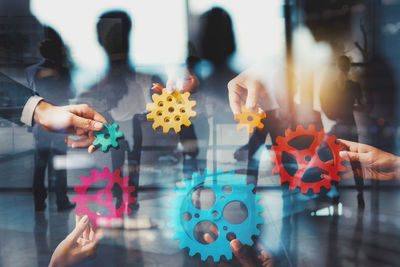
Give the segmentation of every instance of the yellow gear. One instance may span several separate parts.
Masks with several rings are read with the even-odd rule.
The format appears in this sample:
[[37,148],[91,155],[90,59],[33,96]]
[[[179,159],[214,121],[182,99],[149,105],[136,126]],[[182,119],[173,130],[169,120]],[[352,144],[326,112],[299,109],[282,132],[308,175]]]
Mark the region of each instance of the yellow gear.
[[167,93],[166,88],[162,88],[162,94],[152,94],[153,103],[147,104],[146,109],[151,112],[147,115],[147,120],[154,122],[152,126],[155,131],[159,127],[163,127],[163,133],[167,135],[171,128],[175,129],[175,133],[180,133],[182,124],[188,127],[192,124],[189,119],[196,116],[196,112],[191,109],[196,105],[196,101],[189,101],[190,93],[187,92],[182,94],[178,92],[175,92],[171,94]]
[[240,114],[235,114],[234,119],[240,123],[237,125],[237,129],[240,130],[243,128],[248,128],[248,130],[250,134],[254,132],[254,128],[256,127],[261,130],[264,126],[264,124],[260,121],[265,118],[266,118],[266,114],[264,112],[258,113],[249,111],[245,106],[242,106]]

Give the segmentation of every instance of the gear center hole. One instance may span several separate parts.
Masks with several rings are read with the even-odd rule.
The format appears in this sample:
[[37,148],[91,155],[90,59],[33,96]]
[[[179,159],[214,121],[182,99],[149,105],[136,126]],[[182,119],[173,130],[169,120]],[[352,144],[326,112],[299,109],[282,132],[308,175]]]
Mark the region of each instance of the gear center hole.
[[110,135],[111,134],[108,133],[104,134],[104,138],[107,139],[111,138],[110,137]]
[[247,119],[249,122],[253,121],[253,117],[252,116],[248,116]]

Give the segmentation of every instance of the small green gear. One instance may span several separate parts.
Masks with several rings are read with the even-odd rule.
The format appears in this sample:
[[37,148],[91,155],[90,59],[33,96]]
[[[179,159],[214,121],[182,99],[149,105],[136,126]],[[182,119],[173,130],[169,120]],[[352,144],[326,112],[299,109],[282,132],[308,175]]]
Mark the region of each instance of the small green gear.
[[93,133],[96,138],[96,139],[93,143],[94,146],[102,145],[102,150],[103,152],[107,152],[110,146],[113,146],[115,148],[119,147],[118,146],[117,138],[121,138],[125,135],[123,133],[118,131],[119,126],[116,122],[110,126],[108,126],[106,122],[103,122],[104,127],[99,131],[94,131]]

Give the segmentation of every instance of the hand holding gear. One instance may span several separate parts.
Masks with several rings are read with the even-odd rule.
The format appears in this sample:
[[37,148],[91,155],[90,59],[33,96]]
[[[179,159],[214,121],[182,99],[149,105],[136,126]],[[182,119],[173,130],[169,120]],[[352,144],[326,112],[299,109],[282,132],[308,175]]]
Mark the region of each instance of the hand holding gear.
[[[167,211],[167,215],[172,219],[167,225],[175,230],[172,238],[180,240],[179,249],[189,248],[189,255],[192,256],[199,253],[204,262],[210,255],[216,263],[221,260],[221,256],[225,256],[228,261],[232,258],[232,251],[230,245],[231,238],[239,240],[242,244],[251,246],[253,243],[252,236],[256,236],[260,234],[260,230],[256,226],[263,224],[265,220],[259,215],[264,209],[257,203],[261,196],[253,193],[254,185],[250,184],[246,184],[245,176],[235,177],[234,172],[224,173],[221,168],[215,173],[211,173],[206,169],[204,174],[194,173],[192,180],[184,179],[182,188],[175,188],[176,197],[169,201],[173,208]],[[213,191],[213,203],[197,203],[196,196],[201,200],[200,190]],[[200,233],[204,230],[204,223],[210,225],[209,230],[217,236],[212,238],[206,234],[199,241],[199,231],[196,231],[201,228]],[[230,215],[228,211],[231,204],[239,204],[239,209],[235,208],[235,212]],[[240,218],[238,210],[247,211],[247,217]]]
[[191,109],[196,105],[196,101],[189,101],[190,94],[189,92],[183,93],[176,92],[169,94],[165,88],[162,89],[162,94],[153,94],[152,97],[154,103],[148,103],[146,108],[151,112],[147,116],[147,121],[153,121],[153,129],[155,130],[159,127],[163,127],[163,133],[167,135],[172,127],[177,135],[181,130],[181,126],[183,125],[187,127],[191,126],[190,118],[196,116],[196,112]]
[[[308,129],[304,129],[302,125],[298,125],[295,132],[288,128],[285,132],[285,137],[279,136],[276,140],[278,145],[272,146],[272,150],[275,152],[275,156],[270,160],[276,164],[271,173],[280,173],[280,183],[289,183],[289,189],[293,190],[298,187],[301,188],[301,193],[305,194],[311,189],[314,194],[320,193],[321,186],[329,190],[332,186],[331,182],[334,181],[339,182],[340,180],[339,172],[346,170],[346,168],[341,164],[342,160],[339,156],[339,152],[343,149],[344,145],[336,144],[336,136],[327,136],[323,129],[317,132],[314,125],[310,125]],[[291,145],[291,141],[298,137],[306,137],[310,135],[313,139],[311,144],[309,147],[302,149],[297,149]],[[297,168],[294,174],[290,175],[282,160],[284,153],[295,160],[297,163]],[[332,160],[326,162],[321,159],[318,153],[318,149],[320,148],[322,143],[326,143],[330,151],[333,158]],[[319,181],[307,182],[303,180],[306,172],[315,170],[316,168],[322,171]]]
[[242,106],[240,114],[236,114],[234,115],[234,119],[240,123],[237,125],[237,129],[240,130],[244,128],[247,128],[250,134],[253,133],[255,128],[261,129],[265,126],[264,125],[261,121],[261,120],[266,118],[266,114],[263,112],[260,113],[252,112],[245,107],[247,106]]

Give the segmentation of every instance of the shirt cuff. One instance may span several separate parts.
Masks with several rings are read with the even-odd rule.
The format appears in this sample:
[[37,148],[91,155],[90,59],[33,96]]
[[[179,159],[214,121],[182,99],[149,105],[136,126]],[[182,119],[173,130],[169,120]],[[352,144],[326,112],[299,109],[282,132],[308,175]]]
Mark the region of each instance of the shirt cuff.
[[29,98],[24,107],[22,113],[20,121],[29,126],[32,126],[33,117],[34,111],[39,102],[43,100],[43,98],[38,96],[33,96]]

